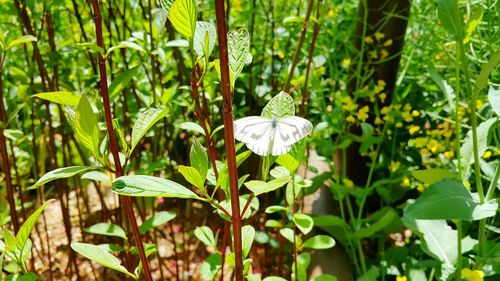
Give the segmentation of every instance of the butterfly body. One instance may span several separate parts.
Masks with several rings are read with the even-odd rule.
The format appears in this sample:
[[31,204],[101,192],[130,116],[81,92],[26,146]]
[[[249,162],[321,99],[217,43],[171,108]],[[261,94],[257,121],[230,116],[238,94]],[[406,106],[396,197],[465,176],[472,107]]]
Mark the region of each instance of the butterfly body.
[[292,145],[303,138],[311,132],[313,127],[311,122],[303,118],[295,116],[289,116],[269,119],[261,116],[251,116],[236,120],[234,123],[235,138],[240,141],[246,144],[247,147],[255,153],[262,156],[272,155],[276,156],[290,152]]

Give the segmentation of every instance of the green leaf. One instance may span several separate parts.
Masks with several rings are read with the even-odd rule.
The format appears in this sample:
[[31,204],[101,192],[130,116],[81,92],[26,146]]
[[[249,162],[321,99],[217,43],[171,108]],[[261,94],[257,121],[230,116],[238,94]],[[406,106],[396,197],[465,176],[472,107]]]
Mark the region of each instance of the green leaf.
[[289,241],[289,242],[294,243],[294,233],[292,229],[290,228],[283,228],[281,229],[280,230],[280,234]]
[[272,205],[274,206],[270,206],[265,209],[265,213],[269,214],[277,212],[282,212],[286,210],[287,210],[287,208],[283,206],[277,205]]
[[190,152],[190,160],[191,166],[197,170],[201,176],[204,182],[207,176],[208,172],[208,157],[204,147],[200,144],[196,138],[194,138],[193,144],[192,144]]
[[21,37],[20,37],[13,40],[7,44],[6,50],[7,50],[11,48],[16,45],[22,44],[30,42],[35,42],[37,41],[36,37],[35,37],[31,35],[26,35]]
[[68,178],[87,171],[95,168],[91,167],[85,166],[69,166],[71,167],[67,167],[59,168],[55,170],[49,172],[42,176],[30,189],[33,189],[45,184],[51,181],[64,178]]
[[185,187],[172,181],[156,177],[144,175],[134,175],[132,176],[123,176],[114,180],[112,186],[112,191],[118,194],[131,196],[150,197],[164,197],[181,198],[202,199]]
[[469,42],[471,37],[473,33],[480,24],[482,20],[483,16],[483,11],[482,9],[478,9],[473,12],[468,21],[465,30],[465,36],[463,40],[463,44],[465,44]]
[[40,215],[51,203],[56,201],[52,199],[47,201],[40,207],[29,216],[20,228],[16,236],[16,245],[18,250],[23,251],[33,227],[36,223],[37,220]]
[[282,91],[279,93],[268,102],[262,111],[261,116],[270,119],[275,118],[279,118],[287,116],[291,116],[295,115],[295,106],[293,98],[288,94]]
[[90,244],[77,242],[71,243],[71,248],[78,253],[83,256],[103,266],[125,274],[134,279],[136,279],[132,273],[128,272],[126,268],[120,264],[119,259],[114,256],[110,253],[103,249],[98,246]]
[[315,217],[313,219],[315,227],[320,228],[333,236],[338,241],[345,246],[348,242],[352,234],[349,226],[344,220],[337,216],[329,215],[325,215],[321,216]]
[[161,119],[165,117],[168,111],[165,109],[150,108],[138,114],[137,119],[133,127],[131,137],[131,146],[128,152],[129,157],[134,149],[142,138],[153,125]]
[[227,37],[229,66],[232,74],[232,85],[234,85],[234,80],[236,80],[243,68],[247,59],[249,53],[250,43],[250,37],[248,31],[245,29],[240,29],[238,30],[232,30],[228,32]]
[[178,172],[182,174],[185,179],[190,183],[200,189],[203,190],[205,189],[204,185],[205,181],[196,168],[188,166],[180,165],[178,168]]
[[255,229],[250,225],[246,225],[244,226],[243,226],[241,231],[242,233],[242,245],[243,259],[245,259],[248,255],[250,253],[251,247],[255,237]]
[[167,211],[161,211],[156,213],[151,217],[147,219],[143,222],[139,228],[139,230],[140,234],[144,234],[149,231],[168,222],[176,217],[176,213]]
[[184,122],[180,124],[179,123],[179,128],[185,130],[199,133],[203,135],[204,133],[204,132],[203,128],[199,125],[193,122]]
[[91,226],[84,230],[88,233],[101,235],[119,237],[124,239],[127,240],[127,237],[125,231],[119,226],[114,224],[108,223],[98,223]]
[[295,224],[303,234],[307,235],[313,228],[314,224],[313,220],[310,216],[303,213],[295,213],[293,217],[293,221]]
[[176,0],[171,7],[169,14],[169,18],[174,28],[182,35],[187,38],[192,38],[194,34],[195,30],[196,22],[196,4],[194,0]]
[[209,22],[197,21],[195,31],[193,42],[194,46],[194,50],[199,57],[205,57],[205,50],[207,53],[207,55],[210,55],[215,45],[216,35],[216,30],[213,24]]
[[317,276],[311,279],[311,281],[336,281],[338,280],[335,276],[327,274],[324,274]]
[[169,15],[170,10],[175,1],[176,0],[159,0],[159,3],[162,10],[166,17],[170,16]]
[[81,96],[81,95],[72,92],[64,91],[57,91],[53,92],[45,92],[36,94],[31,97],[36,97],[42,99],[55,103],[63,105],[72,106],[77,106],[79,103]]
[[490,103],[492,108],[497,115],[498,116],[500,116],[500,90],[496,90],[493,88],[491,86],[488,92],[488,99]]
[[440,21],[447,31],[453,34],[457,39],[462,39],[462,26],[463,24],[457,3],[457,0],[439,0],[438,9],[438,16]]
[[295,263],[293,263],[292,268],[292,275],[296,276],[296,280],[299,281],[306,281],[307,279],[307,269],[311,261],[311,257],[309,253],[305,252],[297,256],[297,271],[299,272],[295,272]]
[[16,239],[13,233],[8,229],[4,226],[3,229],[3,238],[5,242],[5,250],[10,252],[14,253],[16,249]]
[[303,245],[304,248],[319,249],[327,249],[331,248],[335,246],[335,241],[332,237],[325,235],[317,235],[305,241]]
[[267,182],[256,180],[249,181],[245,183],[245,186],[250,190],[257,196],[261,194],[270,192],[275,190],[281,187],[290,181],[291,177],[287,176],[288,177],[285,177],[274,179],[268,182]]
[[106,174],[102,172],[98,171],[90,171],[81,175],[80,179],[85,179],[99,182],[103,183],[107,185],[111,184],[112,181],[110,177]]
[[109,97],[112,102],[127,86],[128,86],[131,81],[133,77],[137,76],[139,72],[139,66],[137,66],[132,68],[124,70],[124,71],[117,75],[113,81],[111,83],[109,87]]
[[491,73],[500,63],[500,52],[499,52],[492,54],[488,62],[482,66],[480,73],[477,77],[476,80],[476,91],[480,91],[488,86],[488,78]]
[[[483,155],[486,150],[487,150],[488,146],[488,138],[490,130],[497,122],[497,118],[491,118],[482,122],[477,128],[477,143],[479,156]],[[460,150],[461,156],[461,165],[465,168],[470,165],[474,163],[474,157],[473,142],[472,131],[468,131],[465,141],[462,145]]]
[[207,257],[204,261],[201,266],[201,276],[203,280],[209,281],[214,280],[215,277],[219,271],[222,267],[222,258],[220,254],[216,252]]
[[144,53],[146,52],[143,47],[142,47],[136,43],[131,41],[122,41],[118,43],[118,45],[110,47],[107,51],[106,54],[106,58],[110,54],[115,50],[125,48],[133,49],[134,50]]
[[99,157],[99,144],[100,134],[97,117],[92,108],[86,96],[82,96],[80,100],[76,110],[75,121],[75,137],[79,143],[89,150],[95,157]]
[[396,210],[389,207],[385,207],[369,216],[366,220],[367,226],[358,230],[353,234],[359,239],[369,237],[373,237],[379,233],[383,233],[380,235],[386,235],[386,234],[399,232],[403,227],[399,215]]
[[428,184],[432,184],[441,180],[446,179],[460,179],[459,175],[455,173],[448,171],[450,170],[437,168],[435,169],[429,169],[425,170],[413,171],[412,174],[415,178],[424,183]]
[[470,193],[461,182],[450,180],[443,180],[428,187],[414,203],[406,207],[404,213],[405,217],[413,219],[421,219],[436,220],[443,219],[447,220],[456,219],[471,221],[472,220],[477,220],[488,217],[494,216],[498,207],[496,200],[482,204],[473,199]]
[[287,280],[281,277],[274,276],[270,276],[265,278],[261,281],[287,281]]
[[215,248],[217,248],[217,242],[212,230],[207,226],[200,226],[202,227],[197,227],[194,231],[194,235],[202,242],[207,246]]
[[372,266],[371,267],[366,273],[365,273],[358,278],[357,281],[369,281],[378,280],[378,278],[380,275],[380,270],[378,267]]

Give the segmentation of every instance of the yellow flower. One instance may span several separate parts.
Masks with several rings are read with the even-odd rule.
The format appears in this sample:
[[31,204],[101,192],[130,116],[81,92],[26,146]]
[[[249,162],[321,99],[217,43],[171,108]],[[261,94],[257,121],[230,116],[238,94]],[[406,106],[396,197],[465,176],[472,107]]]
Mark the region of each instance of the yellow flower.
[[366,42],[364,43],[371,44],[374,42],[373,38],[369,37],[371,36],[366,36],[368,37],[365,37],[364,41]]
[[445,158],[450,159],[454,156],[454,152],[452,151],[447,151],[443,153],[445,157]]
[[379,94],[379,97],[382,103],[384,103],[386,98],[386,94],[387,93],[383,92]]
[[354,184],[352,180],[351,182],[351,180],[347,178],[343,178],[342,181],[344,185],[345,186],[350,189],[354,187]]
[[484,274],[482,271],[478,270],[471,270],[467,268],[463,269],[462,268],[461,275],[468,281],[483,281],[484,275]]
[[385,41],[383,45],[384,46],[386,46],[387,47],[392,45],[393,44],[393,40],[391,39],[389,39]]
[[481,100],[477,100],[476,103],[476,109],[479,110],[484,104],[485,103]]
[[437,140],[433,139],[431,140],[427,143],[427,147],[432,153],[436,153],[439,147],[439,142]]
[[375,124],[378,125],[379,125],[383,123],[382,119],[379,119],[381,118],[377,116],[374,121]]
[[487,159],[491,157],[492,156],[492,152],[488,150],[484,152],[482,157],[485,159]]
[[412,135],[416,133],[420,130],[420,126],[415,125],[411,125],[409,128],[409,132],[411,136]]
[[416,110],[413,110],[411,113],[413,117],[418,117],[420,114],[420,112]]
[[407,122],[409,122],[413,121],[413,117],[412,117],[410,112],[408,111],[404,111],[402,114],[403,119]]
[[368,53],[370,58],[374,58],[373,59],[377,58],[378,54],[377,55],[377,51],[373,50],[374,51],[371,51]]
[[405,276],[397,276],[396,279],[396,281],[407,281],[407,277]]
[[376,32],[375,34],[375,38],[378,40],[379,40],[385,37],[385,34],[380,32]]
[[399,169],[400,165],[400,162],[398,161],[391,161],[390,166],[390,171],[394,172],[395,171],[398,169]]
[[351,115],[349,115],[346,119],[346,121],[353,123],[357,120]]
[[381,114],[385,115],[389,113],[391,111],[391,107],[390,106],[386,106],[381,109]]
[[351,59],[349,58],[344,58],[341,63],[341,67],[346,68],[348,68],[351,64]]
[[410,185],[410,179],[406,176],[405,176],[402,181],[401,184],[403,187],[409,187]]
[[358,116],[357,116],[359,120],[363,122],[367,120],[365,119],[368,119],[369,115],[368,116],[369,107],[367,106],[365,106],[358,111]]
[[381,59],[385,59],[389,54],[389,53],[386,49],[382,49],[380,52],[380,57]]

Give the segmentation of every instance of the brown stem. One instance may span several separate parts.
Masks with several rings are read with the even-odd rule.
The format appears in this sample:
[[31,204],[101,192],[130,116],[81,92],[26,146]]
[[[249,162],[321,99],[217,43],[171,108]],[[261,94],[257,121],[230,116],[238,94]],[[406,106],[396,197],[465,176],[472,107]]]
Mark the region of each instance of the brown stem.
[[306,15],[299,40],[295,50],[292,62],[288,76],[286,81],[284,87],[283,91],[288,92],[288,91],[290,87],[290,83],[294,73],[294,71],[298,62],[302,46],[304,42],[308,27],[311,13],[314,4],[314,0],[309,0],[308,5],[306,12]]
[[220,57],[221,85],[223,100],[223,116],[228,169],[232,214],[232,219],[234,242],[235,264],[235,273],[236,281],[243,281],[243,267],[242,244],[241,230],[242,226],[242,219],[240,213],[238,182],[238,174],[236,162],[236,158],[234,134],[233,122],[232,101],[232,95],[230,87],[230,82],[228,60],[227,35],[227,20],[225,15],[224,0],[216,0],[215,3],[217,23],[218,42]]
[[[102,96],[109,139],[110,150],[114,159],[115,167],[115,175],[119,177],[124,175],[124,170],[121,164],[119,156],[119,151],[116,136],[113,127],[108,90],[106,70],[106,59],[103,54],[99,54],[99,68],[101,91]],[[148,261],[144,251],[141,237],[138,228],[137,223],[132,206],[131,198],[127,196],[123,196],[122,199],[127,217],[132,228],[135,240],[143,267],[144,274],[147,281],[152,281],[151,273]],[[94,13],[94,17],[97,39],[97,44],[100,48],[104,49],[102,29],[102,18],[99,5],[98,0],[94,0],[92,1]]]

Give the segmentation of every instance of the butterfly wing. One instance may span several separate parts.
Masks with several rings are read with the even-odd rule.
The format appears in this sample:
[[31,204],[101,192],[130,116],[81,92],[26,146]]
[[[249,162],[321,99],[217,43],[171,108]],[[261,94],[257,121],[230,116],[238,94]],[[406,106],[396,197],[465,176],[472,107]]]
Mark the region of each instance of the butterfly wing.
[[272,121],[264,117],[256,116],[251,116],[236,120],[234,123],[234,130],[235,138],[240,141],[246,144],[248,148],[258,155],[265,156],[269,154],[270,143],[272,135],[272,131],[274,131],[271,126]]
[[306,136],[312,131],[313,127],[311,122],[303,118],[296,116],[287,116],[278,120],[277,125],[276,132],[274,138],[273,149],[274,151],[274,147],[291,147],[295,143]]

